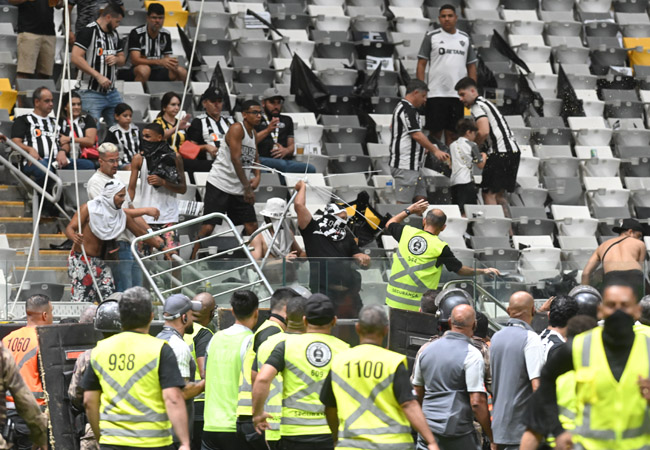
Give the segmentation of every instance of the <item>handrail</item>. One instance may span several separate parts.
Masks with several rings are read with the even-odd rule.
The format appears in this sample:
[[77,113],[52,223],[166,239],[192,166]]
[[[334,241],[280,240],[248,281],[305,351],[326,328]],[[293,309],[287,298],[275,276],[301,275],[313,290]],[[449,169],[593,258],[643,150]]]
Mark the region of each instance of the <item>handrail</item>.
[[[0,162],[12,172],[22,182],[28,185],[53,204],[57,204],[61,197],[63,182],[55,173],[51,172],[48,177],[54,182],[54,185],[51,194],[46,190],[25,174],[8,160],[2,156],[0,156]],[[12,148],[12,150],[24,158],[25,158],[41,171],[45,173],[47,172],[47,168],[38,162],[38,160],[21,148],[15,143],[8,139],[4,144]],[[64,212],[68,218],[70,217]]]
[[[498,307],[507,313],[507,307],[499,300],[486,290],[473,279],[458,279],[456,280],[452,280],[444,284],[443,290],[447,289],[458,284],[467,283],[471,283],[474,287],[476,293],[477,290],[480,294],[475,301],[478,306],[477,310],[483,312],[485,311],[484,304],[486,297]],[[487,314],[486,313],[487,320],[497,331],[504,327]]]

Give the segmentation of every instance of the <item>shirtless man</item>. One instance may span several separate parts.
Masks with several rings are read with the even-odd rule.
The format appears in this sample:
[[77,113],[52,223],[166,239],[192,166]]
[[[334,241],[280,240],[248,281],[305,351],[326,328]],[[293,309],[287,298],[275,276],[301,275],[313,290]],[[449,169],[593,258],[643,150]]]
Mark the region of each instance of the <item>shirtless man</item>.
[[[66,236],[74,243],[68,261],[68,272],[71,278],[71,295],[72,301],[84,301],[97,302],[101,299],[95,289],[89,267],[93,268],[96,282],[101,294],[101,298],[105,298],[114,292],[115,288],[111,271],[102,259],[104,256],[105,242],[115,239],[127,228],[137,236],[145,234],[146,230],[136,224],[134,218],[145,214],[158,217],[159,211],[155,208],[121,209],[126,197],[126,187],[118,180],[112,180],[105,185],[102,195],[81,206],[80,210],[75,214],[65,230]],[[159,236],[147,241],[154,245],[160,246],[163,242]],[[83,256],[82,244],[89,260],[89,265]],[[81,223],[81,233],[79,233],[79,219]]]
[[603,281],[613,278],[623,278],[632,283],[639,289],[643,286],[644,278],[643,267],[646,256],[646,247],[643,241],[643,229],[640,223],[634,219],[623,219],[620,226],[612,228],[614,232],[619,233],[619,236],[608,240],[602,243],[591,256],[582,272],[582,284],[590,284],[592,274],[600,263],[603,267],[604,277]]

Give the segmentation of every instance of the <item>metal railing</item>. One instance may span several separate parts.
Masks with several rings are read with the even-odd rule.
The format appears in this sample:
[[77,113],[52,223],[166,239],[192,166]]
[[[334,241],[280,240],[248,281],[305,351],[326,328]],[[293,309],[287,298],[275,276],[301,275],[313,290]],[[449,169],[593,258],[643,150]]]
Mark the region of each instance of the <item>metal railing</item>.
[[[249,289],[259,286],[269,295],[260,296],[260,302],[269,300],[273,290],[256,261],[252,255],[248,246],[254,237],[271,226],[271,224],[261,227],[245,240],[237,230],[232,222],[226,215],[219,213],[211,213],[211,214],[190,220],[137,237],[132,241],[131,250],[151,288],[163,305],[166,297],[174,293],[183,292],[194,295],[195,291],[190,286],[201,286],[215,278],[247,269],[253,270],[254,281],[244,282],[239,286],[212,294],[216,297],[227,295],[239,289]],[[176,247],[153,252],[149,255],[141,256],[138,251],[138,244],[160,235],[210,221],[214,219],[221,219],[227,228],[209,236],[192,240]],[[189,261],[184,260],[176,253],[182,248],[195,245],[219,237],[229,236],[230,235],[236,239],[237,245],[222,251]],[[246,257],[244,264],[222,271],[201,271],[196,266],[205,262],[242,250]],[[166,269],[158,265],[152,266],[144,263],[160,255],[165,255],[173,252],[171,259],[178,264]],[[172,287],[166,289],[159,287],[156,281],[164,277],[171,281]],[[186,282],[177,276],[184,269],[196,278]],[[151,269],[162,269],[152,273]]]
[[[486,313],[484,303],[487,301],[494,303],[495,306],[507,313],[507,307],[499,300],[473,279],[459,279],[457,280],[452,280],[444,284],[443,290],[462,284],[469,284],[473,285],[475,294],[475,309],[484,313]],[[485,314],[490,325],[496,330],[499,330],[504,327],[500,324],[492,317],[488,314]]]

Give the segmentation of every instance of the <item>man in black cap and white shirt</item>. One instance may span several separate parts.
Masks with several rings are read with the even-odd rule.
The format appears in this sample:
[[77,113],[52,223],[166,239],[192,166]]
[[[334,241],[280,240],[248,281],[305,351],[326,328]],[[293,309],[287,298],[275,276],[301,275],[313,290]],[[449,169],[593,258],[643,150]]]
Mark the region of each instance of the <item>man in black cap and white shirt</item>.
[[[595,285],[602,281],[606,285],[605,280],[612,279],[622,279],[634,284],[637,291],[642,288],[644,281],[643,269],[646,256],[646,247],[643,241],[644,231],[642,226],[637,220],[629,218],[620,221],[619,225],[612,229],[614,233],[618,232],[619,236],[609,239],[601,244],[592,255],[583,270],[582,285]],[[592,280],[592,274],[601,263],[604,275],[603,280]]]
[[[186,383],[182,391],[188,414],[189,430],[193,430],[193,398],[205,390],[205,380],[194,381],[194,376],[197,371],[190,347],[183,339],[183,334],[193,334],[193,316],[192,311],[200,311],[202,307],[201,302],[191,300],[183,294],[174,294],[166,299],[163,310],[163,317],[165,321],[162,331],[155,337],[167,341],[176,356],[180,373]],[[180,443],[174,434],[174,443]]]
[[215,158],[218,150],[228,130],[235,121],[230,117],[223,117],[222,113],[224,93],[216,87],[210,85],[201,96],[201,103],[205,112],[193,119],[190,126],[186,132],[186,141],[189,141],[199,146],[199,155],[194,159],[189,159],[183,158],[184,167],[193,182],[193,172],[209,172],[211,168],[212,162]]
[[262,120],[256,128],[256,137],[261,164],[285,173],[316,173],[315,166],[294,160],[295,143],[294,138],[294,125],[291,117],[281,114],[284,98],[278,87],[266,89],[263,94],[262,103],[263,109]]

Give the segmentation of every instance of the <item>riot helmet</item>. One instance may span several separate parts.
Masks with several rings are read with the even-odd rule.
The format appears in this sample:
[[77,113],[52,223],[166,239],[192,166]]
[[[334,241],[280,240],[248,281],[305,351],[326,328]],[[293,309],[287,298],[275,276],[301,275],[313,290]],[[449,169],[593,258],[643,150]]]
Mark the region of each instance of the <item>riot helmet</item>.
[[117,333],[122,331],[118,301],[121,296],[121,293],[117,293],[112,295],[98,306],[95,316],[94,322],[94,326],[97,331],[108,333]]
[[452,288],[444,290],[437,295],[435,302],[438,308],[436,315],[440,326],[445,329],[449,329],[448,324],[453,309],[457,306],[463,304],[472,305],[472,298],[468,292],[459,288]]
[[578,315],[587,315],[597,319],[598,306],[602,301],[602,297],[599,291],[594,287],[587,285],[578,285],[569,292],[569,296],[573,297],[578,304]]

